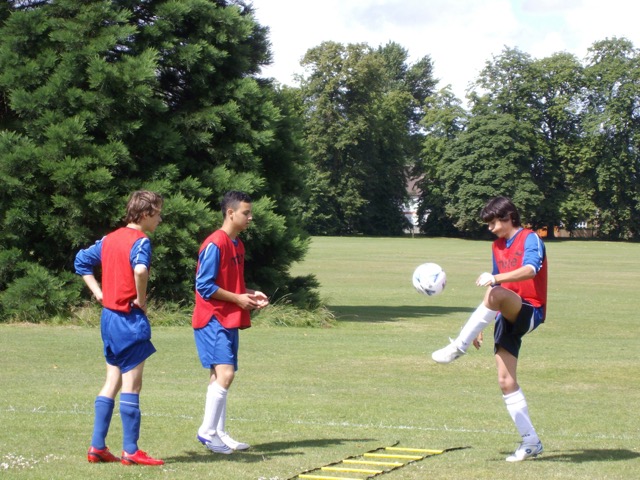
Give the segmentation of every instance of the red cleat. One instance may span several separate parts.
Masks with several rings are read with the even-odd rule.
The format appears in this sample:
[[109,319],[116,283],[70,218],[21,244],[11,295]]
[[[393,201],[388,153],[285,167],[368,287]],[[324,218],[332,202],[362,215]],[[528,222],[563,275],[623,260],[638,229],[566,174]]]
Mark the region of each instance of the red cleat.
[[106,446],[104,449],[97,449],[92,446],[88,451],[87,458],[90,463],[98,463],[119,462],[120,458],[117,457],[112,454]]
[[156,466],[163,465],[164,461],[159,459],[155,459],[151,457],[145,452],[141,450],[137,450],[134,454],[129,454],[124,451],[122,452],[121,463],[125,465],[143,465]]

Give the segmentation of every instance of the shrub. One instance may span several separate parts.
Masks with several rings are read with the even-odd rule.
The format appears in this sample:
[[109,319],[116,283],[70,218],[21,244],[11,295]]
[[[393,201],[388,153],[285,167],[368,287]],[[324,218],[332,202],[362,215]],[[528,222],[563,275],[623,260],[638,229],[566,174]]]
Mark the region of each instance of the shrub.
[[283,298],[261,310],[254,313],[252,320],[252,324],[256,326],[276,326],[299,327],[309,327],[326,328],[334,326],[336,322],[335,316],[325,307],[319,307],[312,310],[298,308],[290,303],[287,299]]
[[21,260],[21,254],[19,249],[15,248],[11,248],[6,250],[0,250],[0,291],[4,290],[8,285],[16,276],[16,269]]
[[23,271],[24,275],[14,279],[8,285],[5,291],[0,294],[0,319],[33,322],[41,322],[52,316],[69,316],[70,307],[78,302],[81,290],[79,277],[69,272],[65,272],[55,275],[45,268],[35,263],[21,262],[15,271]]

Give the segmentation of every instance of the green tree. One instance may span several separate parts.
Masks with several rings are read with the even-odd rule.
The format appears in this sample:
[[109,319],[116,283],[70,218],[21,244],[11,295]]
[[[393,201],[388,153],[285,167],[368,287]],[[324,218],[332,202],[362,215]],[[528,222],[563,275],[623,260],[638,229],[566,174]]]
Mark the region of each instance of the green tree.
[[590,49],[585,72],[587,85],[585,99],[586,108],[585,133],[586,139],[582,155],[581,172],[594,172],[595,174],[584,190],[591,194],[597,211],[589,219],[595,221],[601,234],[612,239],[638,239],[640,235],[640,153],[639,149],[640,135],[640,53],[628,39],[613,38],[594,43]]
[[306,225],[312,233],[325,234],[400,234],[405,223],[400,209],[406,198],[407,168],[415,160],[420,142],[415,140],[419,119],[420,103],[430,91],[432,83],[430,61],[426,58],[410,67],[407,52],[394,42],[375,50],[365,44],[344,45],[333,42],[326,42],[308,51],[302,63],[310,73],[302,79],[301,88],[305,109],[305,137],[312,165],[308,170],[309,205],[314,214],[308,216]]
[[421,123],[424,133],[421,153],[411,171],[411,175],[418,180],[417,185],[421,192],[418,211],[419,218],[427,220],[419,226],[424,233],[435,235],[452,235],[458,233],[444,210],[449,198],[440,179],[445,170],[447,165],[444,161],[446,151],[464,130],[468,121],[468,116],[461,103],[452,92],[449,85],[426,99],[424,113]]
[[474,115],[493,114],[508,114],[518,121],[530,125],[532,134],[529,138],[530,164],[530,176],[544,197],[536,208],[535,227],[547,226],[549,234],[553,236],[553,227],[567,221],[564,215],[570,211],[569,207],[577,198],[572,184],[576,167],[581,138],[581,105],[578,98],[584,84],[581,64],[574,56],[566,53],[557,53],[549,57],[536,60],[517,49],[506,48],[503,52],[486,65],[475,85],[485,93],[472,95],[472,110]]
[[[114,110],[123,116],[135,116],[152,95],[154,52],[143,52],[139,58],[127,57],[118,62],[111,62],[107,55],[117,52],[117,46],[126,44],[135,30],[127,24],[127,12],[96,2],[79,3],[62,0],[58,2],[34,4],[11,1],[12,12],[5,20],[0,31],[0,90],[6,103],[0,134],[0,165],[2,183],[0,203],[2,227],[0,240],[4,248],[20,252],[20,261],[8,275],[10,279],[2,304],[28,290],[21,287],[40,271],[43,278],[60,276],[70,283],[72,278],[62,273],[70,268],[73,250],[101,232],[114,221],[114,213],[108,210],[120,193],[116,187],[115,176],[132,161],[117,130],[136,127],[111,124],[106,120]],[[103,79],[107,70],[122,80],[116,86],[123,94],[122,98],[113,98]],[[64,302],[53,303],[44,301],[45,312],[54,312],[65,307]]]
[[581,177],[578,173],[579,155],[584,138],[583,125],[583,111],[580,96],[585,86],[583,68],[574,56],[567,53],[557,53],[549,57],[534,61],[532,66],[535,83],[535,108],[539,113],[539,120],[536,124],[538,153],[533,171],[534,178],[544,197],[544,201],[538,211],[540,226],[546,226],[549,237],[554,235],[554,226],[563,224],[570,228],[578,221],[583,220],[585,210],[591,208],[581,186]]
[[505,113],[478,115],[471,118],[467,129],[458,136],[455,141],[448,143],[442,161],[442,167],[439,171],[438,180],[442,185],[446,215],[463,235],[477,236],[486,231],[478,215],[485,202],[490,198],[497,195],[510,196],[519,207],[523,219],[536,223],[536,212],[543,196],[533,179],[530,171],[531,157],[532,129],[529,124],[517,121],[513,115]]
[[[8,287],[24,278],[31,264],[40,266],[56,277],[71,270],[75,251],[119,224],[128,194],[134,189],[153,188],[166,196],[165,221],[154,234],[154,292],[163,298],[191,302],[197,247],[208,232],[219,225],[218,198],[229,188],[244,189],[254,196],[256,213],[260,216],[249,243],[249,283],[260,281],[263,291],[276,292],[314,284],[289,278],[288,266],[303,257],[307,244],[293,213],[285,209],[300,189],[299,180],[276,172],[295,170],[299,158],[279,150],[301,142],[290,121],[285,120],[281,108],[287,108],[286,97],[268,82],[254,77],[269,59],[267,29],[255,23],[251,7],[239,2],[199,0],[99,1],[59,0],[55,2],[9,2],[11,11],[0,26],[0,168],[2,187],[0,195],[1,244],[7,251],[16,252],[1,267]],[[252,256],[254,248],[269,255]]]

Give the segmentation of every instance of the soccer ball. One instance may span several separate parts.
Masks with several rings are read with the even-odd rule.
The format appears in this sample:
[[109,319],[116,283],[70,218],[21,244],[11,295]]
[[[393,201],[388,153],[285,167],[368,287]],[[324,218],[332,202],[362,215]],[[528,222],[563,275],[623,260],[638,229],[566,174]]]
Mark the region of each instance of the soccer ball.
[[446,285],[446,273],[440,266],[434,263],[425,263],[418,266],[415,270],[412,277],[413,285],[418,292],[426,295],[433,296],[442,293]]

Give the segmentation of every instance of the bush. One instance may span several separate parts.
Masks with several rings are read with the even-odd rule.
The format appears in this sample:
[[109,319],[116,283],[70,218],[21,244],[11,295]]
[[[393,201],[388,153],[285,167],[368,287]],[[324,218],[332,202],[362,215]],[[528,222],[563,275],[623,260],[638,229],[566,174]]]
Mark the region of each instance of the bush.
[[79,277],[69,272],[65,272],[55,275],[45,268],[35,263],[21,262],[14,271],[23,271],[24,275],[14,279],[8,285],[5,291],[0,294],[0,319],[4,321],[8,320],[33,322],[38,323],[46,320],[52,316],[68,317],[72,305],[77,304],[81,289]]
[[21,261],[21,254],[19,249],[15,248],[11,248],[9,249],[0,251],[0,291],[6,289],[9,284],[15,278],[17,266]]
[[272,326],[305,327],[328,328],[336,324],[335,316],[325,307],[321,307],[311,310],[302,309],[295,306],[285,299],[280,300],[253,314],[252,324],[256,326]]

